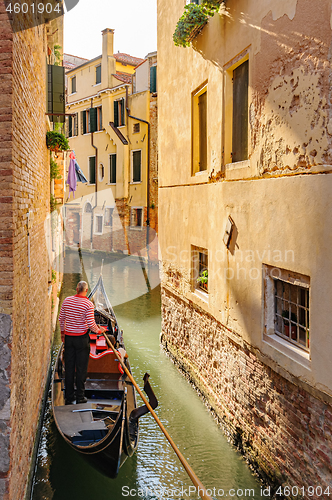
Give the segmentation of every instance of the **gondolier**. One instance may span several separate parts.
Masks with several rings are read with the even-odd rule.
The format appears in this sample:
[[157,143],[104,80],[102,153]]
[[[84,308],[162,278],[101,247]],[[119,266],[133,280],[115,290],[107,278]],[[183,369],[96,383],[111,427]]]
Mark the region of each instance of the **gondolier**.
[[87,403],[84,392],[90,349],[90,344],[88,330],[89,329],[95,333],[101,333],[107,330],[102,327],[98,327],[94,318],[94,307],[91,301],[86,297],[88,289],[88,284],[84,281],[80,281],[77,286],[76,291],[76,295],[65,298],[62,304],[59,316],[59,320],[61,329],[61,339],[64,343],[65,347],[64,355],[65,363],[65,400],[66,404],[72,404],[75,399],[74,387],[75,371],[76,373],[76,404]]

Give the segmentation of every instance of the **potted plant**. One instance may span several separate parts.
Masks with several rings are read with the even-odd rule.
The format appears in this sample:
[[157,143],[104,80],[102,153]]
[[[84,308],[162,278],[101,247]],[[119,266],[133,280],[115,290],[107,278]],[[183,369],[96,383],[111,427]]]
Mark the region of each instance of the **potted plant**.
[[220,6],[222,0],[203,0],[202,4],[191,3],[187,4],[183,14],[178,22],[173,36],[173,40],[176,46],[188,47],[190,43],[201,30],[208,21],[209,17],[213,17],[215,13],[219,10]]
[[65,151],[69,149],[69,145],[68,141],[64,135],[58,132],[54,131],[48,131],[46,135],[46,142],[48,149],[55,152],[56,153],[60,151]]
[[207,291],[208,281],[208,270],[203,270],[200,275],[197,279],[197,284],[198,282],[200,286],[203,290]]
[[[287,310],[283,310],[282,312],[282,316],[283,318],[285,335],[293,340],[297,340],[297,325],[292,323],[297,323],[297,315],[293,312],[290,313],[290,318],[289,315],[289,311]],[[291,335],[289,334],[291,331]]]

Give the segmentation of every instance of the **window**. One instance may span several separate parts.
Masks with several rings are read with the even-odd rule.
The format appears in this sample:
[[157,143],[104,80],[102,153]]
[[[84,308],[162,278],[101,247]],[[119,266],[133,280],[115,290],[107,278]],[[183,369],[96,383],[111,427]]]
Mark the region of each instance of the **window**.
[[104,219],[104,226],[106,227],[110,227],[112,226],[113,218],[113,212],[114,208],[108,207],[105,208]]
[[198,172],[207,170],[207,87],[205,83],[205,86],[194,92],[192,96],[192,172],[194,176]]
[[124,126],[125,124],[125,119],[124,115],[125,107],[125,100],[123,99],[119,99],[121,100],[114,101],[114,125],[117,127]]
[[150,69],[150,92],[152,93],[156,93],[157,91],[157,66],[151,66]]
[[302,350],[309,351],[310,326],[309,325],[309,302],[310,278],[293,272],[270,266],[264,265],[265,275],[265,328],[268,335],[274,334],[301,348]]
[[89,184],[95,184],[96,180],[96,158],[94,155],[93,157],[89,157]]
[[137,150],[132,152],[132,181],[133,183],[142,181],[141,174],[141,150]]
[[99,131],[103,130],[102,121],[102,106],[98,107],[97,108],[97,130]]
[[52,122],[56,121],[64,123],[65,119],[65,78],[64,67],[52,65],[47,65],[47,113],[50,113],[49,118]]
[[89,115],[89,111],[87,110],[83,111],[81,111],[81,134],[85,134],[88,133],[89,129],[89,119],[88,121]]
[[208,253],[207,249],[200,248],[192,246],[192,282],[193,290],[198,290],[204,292],[206,295],[208,292]]
[[116,154],[110,154],[109,157],[110,174],[109,179],[109,183],[112,184],[116,184]]
[[101,65],[97,65],[99,66],[96,66],[96,78],[95,82],[96,84],[100,84],[101,82]]
[[133,126],[133,133],[139,133],[140,131],[140,123],[135,123]]
[[233,70],[233,114],[232,137],[232,162],[237,162],[249,159],[248,158],[248,77],[249,61],[247,60]]
[[306,350],[309,350],[309,289],[301,286],[288,283],[275,278],[274,283],[275,287],[274,291],[275,297],[275,333]]
[[71,92],[72,94],[77,92],[76,87],[76,76],[75,76],[71,78]]
[[130,227],[133,228],[142,227],[143,217],[143,208],[131,208],[131,214],[130,223]]
[[103,232],[103,215],[96,215],[95,218],[95,224],[94,233],[97,234],[102,234]]
[[67,125],[67,137],[71,137],[79,135],[78,134],[78,113],[74,114],[76,115],[72,115],[68,116]]

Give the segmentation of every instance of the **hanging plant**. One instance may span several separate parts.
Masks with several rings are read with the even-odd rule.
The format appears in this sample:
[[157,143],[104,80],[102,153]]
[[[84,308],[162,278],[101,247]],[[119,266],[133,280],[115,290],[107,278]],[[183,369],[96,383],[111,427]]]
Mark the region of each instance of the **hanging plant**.
[[64,135],[58,132],[54,131],[48,131],[46,135],[46,143],[48,148],[52,151],[57,152],[61,151],[65,151],[69,149],[69,145],[68,141]]
[[190,42],[194,39],[204,26],[210,17],[213,17],[215,13],[219,10],[222,0],[203,0],[202,4],[190,3],[185,6],[185,10],[178,22],[173,37],[174,45],[185,47],[190,46]]

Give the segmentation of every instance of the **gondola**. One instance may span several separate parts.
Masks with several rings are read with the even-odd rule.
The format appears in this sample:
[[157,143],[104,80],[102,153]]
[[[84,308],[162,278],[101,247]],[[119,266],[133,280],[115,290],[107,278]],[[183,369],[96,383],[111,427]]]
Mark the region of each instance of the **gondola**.
[[[59,432],[66,442],[86,459],[93,466],[103,474],[111,478],[115,478],[126,458],[132,456],[137,448],[139,435],[139,418],[148,411],[145,405],[137,409],[135,388],[123,369],[112,350],[108,346],[104,335],[99,335],[89,332],[90,338],[90,353],[87,378],[85,386],[85,395],[88,399],[88,403],[65,405],[65,368],[63,360],[63,344],[61,347],[55,365],[52,382],[52,407],[55,422]],[[115,335],[117,348],[124,347],[122,330],[120,330],[115,314],[106,294],[101,274],[98,281],[88,297],[94,304],[94,312],[96,323],[108,328],[106,333]],[[155,408],[158,403],[148,382],[149,374],[144,375],[144,389],[149,397],[151,406]],[[124,363],[131,374],[130,365],[127,357]]]

